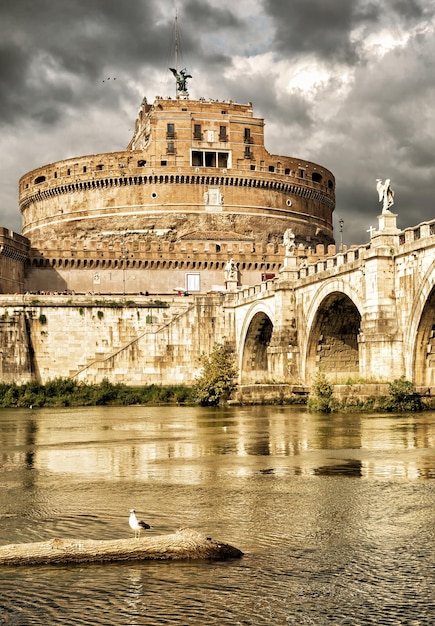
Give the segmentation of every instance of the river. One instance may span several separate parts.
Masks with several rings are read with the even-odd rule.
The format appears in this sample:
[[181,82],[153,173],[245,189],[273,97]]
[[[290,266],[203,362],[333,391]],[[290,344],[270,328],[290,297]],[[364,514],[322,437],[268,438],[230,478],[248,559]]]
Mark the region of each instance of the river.
[[131,507],[153,527],[148,533],[169,533],[186,525],[243,550],[243,559],[224,562],[142,562],[54,566],[0,567],[0,624],[8,626],[49,625],[212,625],[421,626],[435,623],[435,412],[399,415],[311,414],[304,408],[259,406],[212,409],[181,407],[109,407],[0,410],[0,516],[2,544],[38,541],[54,538],[108,539],[129,537],[128,516]]

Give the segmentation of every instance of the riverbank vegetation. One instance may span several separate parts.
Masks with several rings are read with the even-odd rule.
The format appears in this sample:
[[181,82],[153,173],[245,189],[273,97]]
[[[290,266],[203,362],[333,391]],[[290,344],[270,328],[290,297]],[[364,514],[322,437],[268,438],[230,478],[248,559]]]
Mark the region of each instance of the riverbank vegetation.
[[[33,381],[19,385],[14,383],[0,383],[0,407],[9,408],[89,406],[101,405],[114,406],[145,405],[189,405],[216,406],[225,404],[236,389],[237,370],[232,353],[221,346],[217,346],[210,357],[204,360],[204,367],[194,386],[153,384],[135,387],[120,383],[114,384],[107,379],[98,384],[90,384],[67,378],[57,378],[49,381],[44,385]],[[247,404],[262,404],[299,405],[306,404],[309,411],[326,413],[337,412],[406,412],[426,410],[435,410],[435,397],[421,397],[415,390],[414,385],[403,377],[387,384],[388,395],[361,396],[349,386],[349,394],[344,397],[334,393],[336,389],[324,374],[318,374],[314,380],[309,395],[288,393],[281,388],[276,400],[251,402]]]
[[[328,413],[336,411],[346,411],[350,412],[359,411],[392,412],[411,412],[434,408],[435,400],[431,398],[422,399],[416,391],[414,384],[402,377],[387,384],[388,395],[379,395],[363,398],[351,393],[347,396],[340,398],[334,395],[334,387],[323,372],[319,372],[314,378],[308,398],[307,405],[310,411]],[[348,388],[351,392],[351,384]]]
[[0,384],[0,406],[5,408],[20,407],[57,407],[106,405],[125,406],[129,405],[194,404],[194,388],[180,385],[169,386],[159,385],[151,385],[139,387],[133,387],[123,384],[113,384],[106,379],[98,384],[88,384],[68,378],[56,378],[43,385],[36,382],[30,382],[20,385],[14,384]]

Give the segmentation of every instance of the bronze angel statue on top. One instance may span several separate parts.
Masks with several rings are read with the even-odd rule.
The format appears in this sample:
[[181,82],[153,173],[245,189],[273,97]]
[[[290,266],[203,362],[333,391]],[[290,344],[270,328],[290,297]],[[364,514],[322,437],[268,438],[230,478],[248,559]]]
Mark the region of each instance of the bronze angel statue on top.
[[187,92],[187,80],[188,78],[192,78],[192,76],[188,74],[186,74],[186,68],[182,69],[179,73],[175,68],[169,68],[170,70],[174,75],[176,79],[177,83],[177,91],[182,92]]

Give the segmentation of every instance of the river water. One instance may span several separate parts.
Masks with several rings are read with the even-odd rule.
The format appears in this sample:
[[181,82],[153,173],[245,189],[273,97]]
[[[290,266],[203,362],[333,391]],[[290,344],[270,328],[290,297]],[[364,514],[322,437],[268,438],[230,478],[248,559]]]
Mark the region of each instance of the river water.
[[243,559],[224,562],[146,562],[52,566],[0,567],[0,624],[10,626],[73,624],[136,626],[168,624],[187,625],[384,625],[429,626],[435,619],[435,412],[400,415],[314,415],[301,408],[260,406],[222,409],[154,407],[0,410],[0,544],[37,541],[55,538],[108,539],[129,537],[128,514],[131,507],[154,528],[149,533],[169,533],[186,525],[243,550]]

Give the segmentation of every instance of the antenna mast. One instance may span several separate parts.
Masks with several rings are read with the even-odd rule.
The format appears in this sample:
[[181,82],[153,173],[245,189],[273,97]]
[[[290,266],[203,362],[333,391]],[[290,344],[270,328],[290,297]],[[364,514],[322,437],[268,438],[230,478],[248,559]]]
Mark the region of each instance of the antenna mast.
[[191,75],[186,73],[186,68],[179,70],[179,42],[178,19],[178,13],[176,8],[175,23],[175,68],[169,68],[172,73],[173,73],[176,80],[176,86],[175,91],[176,99],[188,99],[189,97],[187,86],[187,79],[192,77]]
[[[177,74],[179,73],[178,56],[179,39],[178,28],[178,12],[176,8],[175,21],[175,69]],[[176,84],[175,91],[176,98],[178,98],[178,80],[176,80]]]

